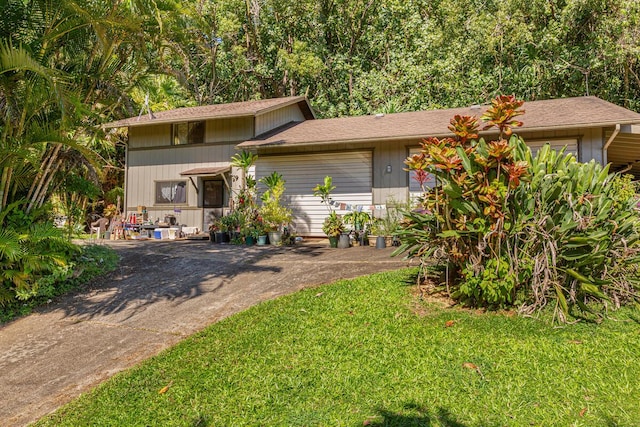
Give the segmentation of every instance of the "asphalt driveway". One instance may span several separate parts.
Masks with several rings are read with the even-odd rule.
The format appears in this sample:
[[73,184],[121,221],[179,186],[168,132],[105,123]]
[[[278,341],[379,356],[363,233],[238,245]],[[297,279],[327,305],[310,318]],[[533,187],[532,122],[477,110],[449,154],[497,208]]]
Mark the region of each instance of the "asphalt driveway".
[[246,247],[227,245],[213,245],[206,241],[121,241],[108,243],[122,256],[121,265],[114,273],[93,283],[81,292],[64,297],[28,317],[0,326],[0,396],[4,397],[0,410],[0,426],[23,426],[51,412],[115,374],[156,354],[210,324],[258,303],[305,288],[338,280],[406,266],[406,260],[390,257],[392,250],[369,247],[355,247],[347,249],[329,249],[325,242],[309,243],[294,247]]

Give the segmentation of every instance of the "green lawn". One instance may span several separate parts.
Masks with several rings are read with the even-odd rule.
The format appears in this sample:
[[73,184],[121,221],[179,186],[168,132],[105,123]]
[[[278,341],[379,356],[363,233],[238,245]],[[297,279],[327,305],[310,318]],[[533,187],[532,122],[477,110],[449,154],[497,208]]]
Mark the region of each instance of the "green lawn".
[[212,425],[219,426],[364,426],[640,426],[640,325],[634,312],[627,310],[616,313],[616,319],[597,325],[584,323],[555,329],[547,321],[496,314],[483,314],[418,302],[407,283],[412,271],[406,270],[340,282],[265,303],[218,323],[136,368],[119,375],[37,425],[188,426]]

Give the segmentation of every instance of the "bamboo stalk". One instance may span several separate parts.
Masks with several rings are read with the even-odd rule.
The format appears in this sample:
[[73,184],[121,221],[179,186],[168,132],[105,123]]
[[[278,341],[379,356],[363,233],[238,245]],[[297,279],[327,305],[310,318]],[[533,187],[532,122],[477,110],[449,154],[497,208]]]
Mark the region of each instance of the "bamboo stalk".
[[25,213],[29,213],[37,203],[38,199],[42,199],[41,195],[44,191],[46,194],[46,185],[43,189],[43,183],[47,180],[47,187],[50,182],[53,175],[54,174],[50,174],[52,163],[58,159],[60,150],[61,148],[61,144],[57,144],[55,147],[47,165],[45,169],[40,176],[40,178],[35,180],[39,183],[38,184],[34,193],[29,195],[28,198],[30,199],[29,204]]

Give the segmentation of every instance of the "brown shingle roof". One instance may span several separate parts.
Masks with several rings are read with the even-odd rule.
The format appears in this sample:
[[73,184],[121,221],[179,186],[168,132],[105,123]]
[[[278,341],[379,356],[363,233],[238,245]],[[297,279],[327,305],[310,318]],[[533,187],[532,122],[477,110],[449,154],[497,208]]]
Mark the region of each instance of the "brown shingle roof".
[[[352,117],[306,121],[283,128],[280,132],[274,131],[239,144],[239,147],[252,147],[270,145],[298,145],[341,143],[380,140],[420,139],[427,136],[443,136],[452,134],[448,129],[450,119],[456,114],[480,116],[488,107],[483,106],[478,109],[462,108]],[[618,124],[640,123],[640,114],[595,97],[582,97],[526,102],[524,106],[525,115],[517,118],[525,123],[519,132],[528,131],[610,126]]]
[[157,112],[154,112],[152,117],[145,113],[140,116],[133,117],[108,123],[102,126],[106,128],[131,127],[168,123],[173,123],[185,121],[206,120],[206,119],[251,116],[262,114],[272,110],[297,103],[301,103],[303,109],[303,113],[309,118],[313,118],[313,113],[305,96],[297,96],[295,97],[288,97],[249,101],[193,107],[188,107]]

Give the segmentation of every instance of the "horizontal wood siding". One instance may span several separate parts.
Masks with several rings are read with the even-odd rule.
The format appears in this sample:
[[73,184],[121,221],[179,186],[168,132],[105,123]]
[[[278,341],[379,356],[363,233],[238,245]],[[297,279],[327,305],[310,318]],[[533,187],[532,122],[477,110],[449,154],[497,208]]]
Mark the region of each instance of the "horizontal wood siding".
[[[372,186],[372,151],[349,152],[308,154],[280,156],[263,156],[258,159],[255,172],[258,179],[270,174],[274,171],[281,173],[286,181],[285,203],[294,210],[294,218],[293,225],[296,233],[307,236],[323,236],[322,223],[328,214],[327,208],[322,204],[320,198],[313,195],[313,188],[318,184],[324,183],[324,176],[331,176],[336,189],[332,194],[335,201],[351,205],[363,205],[370,206],[372,202],[371,190]],[[338,213],[342,214],[349,213],[346,209],[337,209]]]
[[273,129],[291,122],[300,122],[305,120],[301,111],[297,104],[295,104],[260,115],[256,117],[256,123],[255,136],[260,135]]
[[[130,151],[128,155],[128,170],[126,196],[127,212],[135,212],[138,205],[146,206],[150,216],[163,218],[167,214],[173,212],[174,206],[160,205],[155,205],[155,181],[183,180],[187,182],[187,204],[174,207],[183,210],[180,214],[180,223],[201,228],[203,224],[202,196],[198,192],[189,178],[181,176],[181,172],[191,169],[205,167],[222,167],[228,165],[231,157],[235,151],[234,144],[223,144],[225,145],[177,147],[159,150],[150,150]],[[193,177],[193,181],[199,186],[198,177]]]

